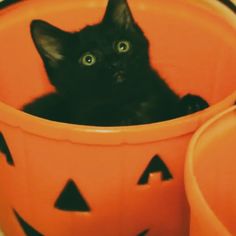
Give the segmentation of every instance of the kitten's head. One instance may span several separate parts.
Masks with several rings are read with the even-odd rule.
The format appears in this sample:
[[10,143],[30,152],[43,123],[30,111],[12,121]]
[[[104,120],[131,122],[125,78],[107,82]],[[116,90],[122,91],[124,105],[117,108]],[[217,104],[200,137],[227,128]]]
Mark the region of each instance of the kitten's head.
[[31,32],[34,43],[43,60],[51,82],[61,94],[78,98],[78,100],[85,99],[100,99],[114,98],[120,95],[125,96],[126,93],[130,93],[131,88],[136,89],[145,79],[141,72],[149,69],[148,42],[140,28],[135,22],[126,0],[110,0],[108,4],[106,12],[103,19],[100,24],[85,27],[80,32],[71,33],[63,31],[41,20],[34,20],[31,24]]

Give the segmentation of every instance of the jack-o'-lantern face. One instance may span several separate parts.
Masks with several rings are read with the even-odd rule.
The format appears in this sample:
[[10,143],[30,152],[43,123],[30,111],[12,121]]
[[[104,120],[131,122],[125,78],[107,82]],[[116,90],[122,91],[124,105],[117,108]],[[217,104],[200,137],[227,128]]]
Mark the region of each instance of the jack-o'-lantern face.
[[[62,186],[59,192],[56,197],[53,201],[54,204],[51,206],[54,210],[64,214],[64,213],[68,214],[69,219],[73,213],[78,215],[83,214],[93,214],[93,210],[99,217],[99,211],[98,213],[93,199],[90,200],[89,194],[86,194],[87,190],[83,191],[83,188],[80,187],[78,182],[74,179],[68,176],[61,185]],[[144,169],[139,175],[134,184],[139,188],[143,188],[147,187],[145,191],[150,191],[150,178],[157,173],[161,174],[161,181],[170,181],[173,177],[169,170],[167,166],[159,156],[155,154],[155,156],[151,158],[148,164]],[[47,235],[47,232],[43,232],[45,231],[39,227],[36,227],[32,224],[24,217],[24,213],[19,210],[17,206],[14,206],[11,210],[16,222],[21,228],[25,235],[30,236]],[[9,148],[6,140],[2,134],[0,134],[0,149],[2,153],[5,158],[7,165],[11,168],[17,168],[17,161],[15,161],[13,156]],[[141,232],[137,232],[136,235],[139,236],[149,235],[152,229],[146,226]],[[102,192],[106,186],[101,186],[98,188]],[[38,206],[43,213],[45,210],[43,206]],[[43,190],[45,194],[49,191],[47,189]],[[118,196],[118,197],[122,203],[122,196]],[[102,202],[102,199],[97,199],[98,202]],[[112,218],[114,213],[111,213],[110,217]],[[101,235],[98,231],[97,235]],[[88,218],[87,221],[92,220]],[[42,175],[46,174],[42,172]],[[95,177],[99,179],[99,176]],[[108,179],[107,181],[113,181]],[[51,189],[50,191],[56,191]],[[45,219],[48,217],[45,215]],[[102,172],[101,175],[102,178]]]

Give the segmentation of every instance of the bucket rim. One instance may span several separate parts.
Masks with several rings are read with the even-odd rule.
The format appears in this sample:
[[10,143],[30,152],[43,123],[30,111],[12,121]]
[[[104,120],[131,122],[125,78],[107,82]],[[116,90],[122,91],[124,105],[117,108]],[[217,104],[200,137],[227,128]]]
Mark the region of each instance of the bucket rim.
[[228,107],[232,106],[236,99],[236,90],[235,92],[220,102],[206,109],[196,113],[178,118],[161,122],[152,123],[150,124],[129,126],[111,127],[103,127],[79,125],[57,122],[37,117],[16,109],[0,101],[0,122],[4,124],[5,126],[18,129],[22,132],[29,133],[27,134],[60,141],[66,140],[73,143],[81,143],[89,145],[118,145],[129,144],[133,145],[140,144],[151,143],[162,140],[171,139],[181,136],[191,134],[196,130],[211,117],[219,113]]

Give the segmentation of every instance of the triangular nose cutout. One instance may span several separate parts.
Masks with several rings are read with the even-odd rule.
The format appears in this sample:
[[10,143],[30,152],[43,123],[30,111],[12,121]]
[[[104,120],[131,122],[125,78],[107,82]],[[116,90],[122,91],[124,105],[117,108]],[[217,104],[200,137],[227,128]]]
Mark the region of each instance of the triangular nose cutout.
[[16,217],[26,236],[43,236],[42,234],[37,231],[24,220],[15,210],[13,210]]
[[87,212],[91,211],[90,208],[81,194],[73,180],[69,180],[64,188],[62,192],[58,198],[55,204],[55,207],[58,209],[65,211],[72,211]]
[[4,137],[2,133],[0,131],[0,152],[1,152],[6,156],[6,160],[9,165],[14,166],[14,161],[11,154],[7,144]]
[[149,229],[146,230],[138,234],[137,236],[147,236],[147,235],[149,231]]
[[169,180],[173,178],[172,175],[169,170],[165,164],[161,159],[160,157],[156,155],[153,158],[148,165],[144,172],[140,178],[138,182],[139,185],[143,185],[148,184],[150,174],[152,173],[156,173],[161,172],[163,182]]

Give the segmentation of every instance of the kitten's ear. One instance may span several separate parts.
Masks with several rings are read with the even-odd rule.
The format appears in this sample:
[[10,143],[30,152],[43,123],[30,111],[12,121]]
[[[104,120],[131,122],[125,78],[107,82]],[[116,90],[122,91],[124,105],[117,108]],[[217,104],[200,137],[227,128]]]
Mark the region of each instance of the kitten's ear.
[[63,44],[65,37],[70,33],[67,33],[55,27],[44,21],[38,20],[33,20],[30,26],[32,38],[37,49],[39,53],[44,60],[46,59],[51,65],[56,65],[59,61],[63,59]]
[[118,26],[127,30],[133,30],[135,25],[135,22],[128,4],[127,1],[128,0],[109,0],[107,8],[103,19],[103,23],[108,24],[114,24]]

